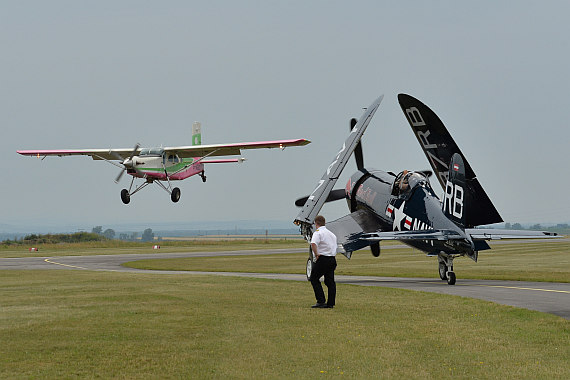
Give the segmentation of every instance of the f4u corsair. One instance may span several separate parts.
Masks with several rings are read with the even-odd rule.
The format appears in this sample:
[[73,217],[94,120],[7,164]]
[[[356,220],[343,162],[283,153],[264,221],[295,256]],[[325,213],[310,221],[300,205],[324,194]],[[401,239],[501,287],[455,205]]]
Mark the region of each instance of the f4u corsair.
[[[380,256],[380,241],[385,240],[397,240],[438,258],[439,276],[450,285],[456,284],[456,276],[453,270],[453,261],[456,257],[465,256],[477,261],[479,251],[491,249],[486,240],[513,238],[548,238],[557,235],[546,232],[532,231],[515,231],[499,229],[475,229],[476,226],[502,222],[502,218],[478,181],[473,170],[441,121],[433,111],[417,99],[405,94],[398,94],[399,103],[443,190],[443,200],[438,198],[428,179],[433,173],[429,171],[404,171],[397,174],[364,167],[361,138],[372,117],[381,103],[383,96],[375,100],[366,110],[360,120],[352,119],[349,136],[310,196],[298,199],[295,205],[303,207],[295,220],[305,238],[309,241],[312,235],[312,223],[325,202],[346,199],[351,214],[326,224],[337,237],[340,250],[349,260],[353,251],[369,246],[374,256]],[[353,152],[355,156],[358,171],[352,175],[344,189],[331,190]],[[309,279],[313,264],[313,256],[311,251],[307,264],[307,276]]]
[[[182,191],[177,187],[172,187],[171,181],[183,180],[198,174],[206,182],[204,164],[215,163],[228,163],[243,162],[246,158],[230,159],[210,159],[208,157],[240,155],[242,149],[280,148],[284,149],[285,147],[307,145],[311,141],[304,139],[297,139],[209,145],[201,145],[201,123],[195,122],[192,127],[192,145],[160,148],[141,148],[137,143],[133,149],[91,149],[69,150],[21,150],[16,152],[23,155],[40,157],[82,155],[90,156],[95,160],[104,160],[122,169],[114,181],[118,183],[125,172],[133,177],[129,189],[121,190],[121,200],[127,205],[130,201],[131,196],[154,182],[170,194],[172,202],[178,202]],[[135,178],[143,178],[144,182],[133,189]],[[167,185],[163,184],[165,180]]]

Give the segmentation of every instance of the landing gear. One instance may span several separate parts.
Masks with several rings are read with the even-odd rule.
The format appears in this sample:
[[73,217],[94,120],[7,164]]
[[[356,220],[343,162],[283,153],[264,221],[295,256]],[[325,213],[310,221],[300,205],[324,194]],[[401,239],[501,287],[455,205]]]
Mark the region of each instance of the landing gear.
[[439,263],[439,275],[441,280],[447,280],[447,267],[444,263],[440,262]]
[[171,201],[175,203],[179,201],[181,194],[180,188],[176,187],[172,190],[171,197]]
[[313,262],[311,258],[309,258],[308,260],[307,258],[306,271],[307,280],[310,281],[310,279],[314,263]]
[[128,190],[127,189],[123,189],[121,192],[121,199],[124,204],[129,204],[130,202],[130,195]]
[[306,272],[307,280],[310,281],[311,274],[314,266],[314,262],[313,258],[314,256],[310,245],[309,247],[309,257],[307,260],[306,268]]
[[442,280],[447,280],[448,285],[454,285],[456,282],[456,276],[453,270],[453,262],[454,256],[450,255],[446,255],[440,254],[438,257],[439,267],[438,265],[439,275]]
[[206,180],[205,172],[203,171],[199,174],[202,179],[202,180],[205,184]]

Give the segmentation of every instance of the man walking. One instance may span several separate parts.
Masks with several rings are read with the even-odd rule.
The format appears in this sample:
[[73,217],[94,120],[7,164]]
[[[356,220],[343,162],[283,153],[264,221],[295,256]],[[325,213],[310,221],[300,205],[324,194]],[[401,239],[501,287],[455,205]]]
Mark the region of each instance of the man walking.
[[[316,308],[333,308],[335,304],[336,290],[336,284],[334,278],[334,272],[337,265],[335,256],[337,251],[337,239],[335,235],[325,227],[326,222],[324,216],[318,215],[315,219],[316,230],[313,235],[311,241],[311,246],[313,254],[316,260],[311,273],[310,279],[315,295],[317,303],[311,307]],[[324,274],[324,283],[328,289],[328,301],[326,301],[320,279]]]

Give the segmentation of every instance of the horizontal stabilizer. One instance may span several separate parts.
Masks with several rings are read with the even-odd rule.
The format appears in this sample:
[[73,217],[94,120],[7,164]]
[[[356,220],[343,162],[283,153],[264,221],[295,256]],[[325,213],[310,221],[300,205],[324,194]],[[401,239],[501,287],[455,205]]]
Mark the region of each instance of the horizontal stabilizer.
[[565,237],[554,232],[542,231],[518,230],[493,229],[466,229],[465,232],[470,235],[472,239],[483,240],[490,240],[513,239],[526,239],[549,238],[560,238]]
[[440,240],[442,241],[456,239],[463,239],[465,237],[452,230],[438,230],[430,229],[428,230],[404,231],[377,232],[365,234],[361,236],[362,239],[370,241],[395,240]]

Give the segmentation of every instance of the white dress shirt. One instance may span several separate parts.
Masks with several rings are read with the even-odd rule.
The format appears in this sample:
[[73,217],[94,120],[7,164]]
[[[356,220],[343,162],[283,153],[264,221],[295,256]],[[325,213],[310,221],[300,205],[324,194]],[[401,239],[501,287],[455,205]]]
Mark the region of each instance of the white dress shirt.
[[314,233],[311,240],[311,244],[317,244],[317,254],[325,256],[336,256],[337,250],[337,239],[335,235],[324,226],[320,226]]

